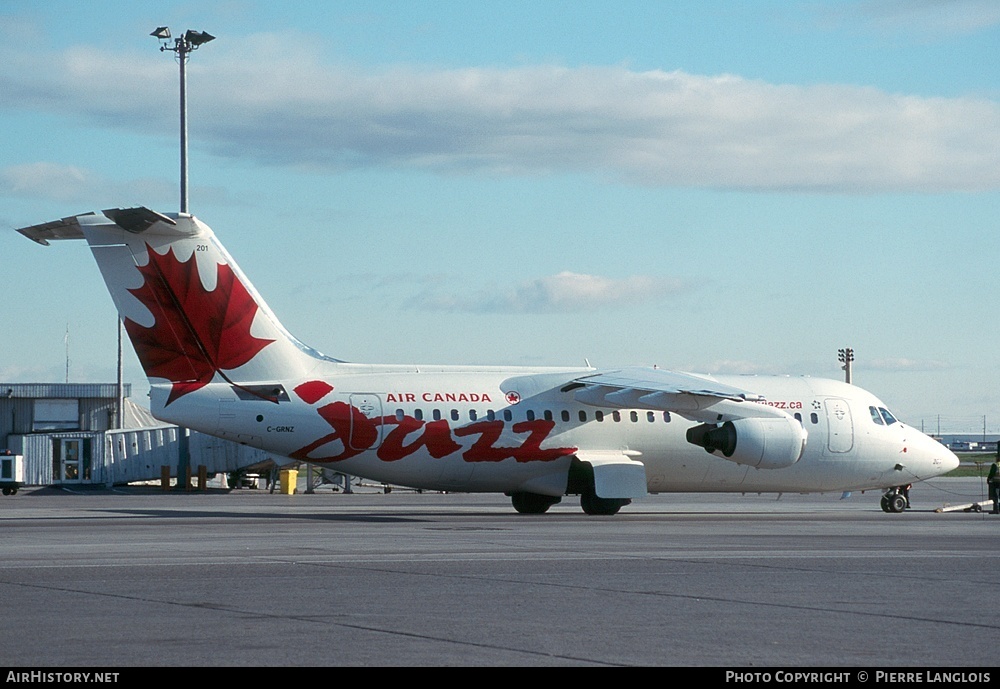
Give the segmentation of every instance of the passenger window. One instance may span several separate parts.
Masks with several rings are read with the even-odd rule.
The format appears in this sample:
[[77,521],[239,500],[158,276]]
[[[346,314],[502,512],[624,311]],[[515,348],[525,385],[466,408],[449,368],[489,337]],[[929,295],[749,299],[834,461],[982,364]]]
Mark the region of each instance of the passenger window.
[[469,416],[470,420],[475,421],[477,420],[477,413],[475,409],[470,409],[469,414]]
[[422,409],[417,408],[414,412],[414,418],[418,420],[423,420],[423,413]]
[[635,411],[631,411],[630,414],[630,418],[632,422],[637,422],[638,420],[638,413]]
[[621,415],[619,411],[613,411],[612,415],[615,422],[620,422],[621,420]]
[[587,421],[587,414],[585,410],[580,410],[579,415],[579,419],[582,423]]
[[439,409],[434,409],[432,412],[432,416],[435,421],[437,421],[441,419],[441,413]]
[[561,417],[563,422],[569,422],[570,420],[570,414],[568,410],[563,410],[561,413]]
[[456,409],[452,409],[451,412],[451,419],[454,421],[458,421],[460,417],[460,412]]
[[526,417],[528,421],[534,421],[535,419],[535,414],[533,410],[528,410],[526,413]]
[[396,420],[402,422],[404,418],[404,411],[401,409],[397,409],[395,413],[395,416]]
[[494,410],[488,410],[487,413],[487,420],[492,421],[496,420],[495,419],[495,414]]
[[796,412],[793,416],[801,425],[802,422],[802,417],[800,413]]
[[654,412],[648,410],[647,415],[647,421],[651,423],[655,421],[655,416]]
[[873,406],[870,406],[869,409],[872,419],[876,425],[885,425],[878,409]]
[[505,421],[511,421],[512,419],[512,413],[510,409],[505,409],[503,412],[503,416]]
[[602,411],[599,410],[595,412],[595,419],[599,422],[603,422],[604,418],[604,415]]
[[663,414],[663,418],[664,422],[668,423],[671,421],[671,417],[669,412],[664,410]]
[[813,424],[818,424],[818,415],[814,412],[810,414],[810,419]]

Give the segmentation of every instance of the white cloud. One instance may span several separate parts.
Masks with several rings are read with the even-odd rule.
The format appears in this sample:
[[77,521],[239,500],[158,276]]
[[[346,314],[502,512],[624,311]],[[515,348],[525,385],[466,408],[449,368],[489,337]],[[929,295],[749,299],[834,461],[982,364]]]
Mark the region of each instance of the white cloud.
[[840,13],[843,21],[848,22],[860,19],[878,29],[894,31],[914,31],[938,35],[968,34],[997,26],[1000,22],[1000,6],[993,0],[862,0],[853,4],[832,9],[827,11]]
[[408,307],[426,310],[465,311],[488,313],[562,313],[613,308],[624,308],[662,299],[683,289],[679,280],[644,276],[635,276],[619,279],[563,271],[558,274],[522,282],[512,289],[480,290],[470,294],[431,291],[425,292],[411,300]]
[[99,206],[103,203],[122,204],[123,200],[136,199],[145,203],[175,199],[178,193],[176,185],[160,179],[144,178],[120,182],[108,180],[91,170],[74,166],[42,161],[0,168],[0,196],[26,198],[40,198],[63,202],[80,202]]
[[[710,374],[739,374],[743,375],[766,374],[775,374],[774,366],[769,366],[753,361],[728,359],[720,359],[695,367],[699,372]],[[748,382],[747,386],[752,388],[752,382]]]
[[[676,71],[633,71],[623,67],[555,67],[441,69],[400,67],[379,70],[323,63],[310,48],[282,49],[279,57],[261,63],[221,47],[209,58],[192,60],[188,73],[193,146],[207,146],[218,155],[328,172],[350,167],[409,167],[444,173],[532,174],[587,173],[635,185],[771,190],[775,189],[844,192],[991,190],[1000,189],[1000,104],[984,98],[927,98],[850,85],[797,86],[766,83],[730,75],[705,76]],[[0,75],[5,98],[0,107],[77,113],[110,127],[170,134],[175,126],[175,73],[154,56],[121,55],[73,47],[58,55],[2,51],[8,67]],[[243,42],[258,51],[276,36],[258,36]]]
[[92,184],[92,176],[82,169],[77,167],[46,162],[29,163],[0,169],[0,194],[8,196],[48,198],[61,201],[78,200]]
[[876,371],[899,372],[907,371],[916,372],[938,371],[952,368],[949,364],[936,360],[916,360],[903,357],[889,357],[869,360],[859,363],[858,366],[867,370]]

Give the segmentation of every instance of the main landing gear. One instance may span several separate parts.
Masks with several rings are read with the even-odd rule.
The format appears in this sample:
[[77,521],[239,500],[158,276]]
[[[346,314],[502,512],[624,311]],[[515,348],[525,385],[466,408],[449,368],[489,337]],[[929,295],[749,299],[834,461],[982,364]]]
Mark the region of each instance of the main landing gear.
[[513,506],[518,513],[525,514],[543,514],[553,505],[561,502],[561,497],[550,496],[526,492],[516,492],[510,494]]
[[910,486],[898,486],[890,489],[881,497],[880,504],[882,510],[887,513],[900,513],[910,507],[908,495]]
[[[584,512],[589,515],[600,515],[609,516],[617,514],[623,506],[630,504],[631,499],[609,498],[601,498],[591,489],[581,493],[581,506]],[[556,497],[525,492],[510,493],[511,500],[514,508],[520,514],[543,514],[553,505],[561,501],[561,497]]]
[[[571,465],[567,478],[566,495],[580,495],[582,510],[588,515],[612,516],[618,513],[621,508],[631,503],[631,498],[619,498],[601,497],[596,494],[594,470],[591,464],[574,459]],[[553,505],[561,502],[561,497],[544,495],[527,492],[514,492],[508,494],[516,511],[522,514],[543,514]]]
[[622,507],[631,503],[631,500],[627,498],[599,498],[593,490],[589,490],[581,493],[581,506],[584,512],[589,515],[598,515],[611,516],[617,514]]

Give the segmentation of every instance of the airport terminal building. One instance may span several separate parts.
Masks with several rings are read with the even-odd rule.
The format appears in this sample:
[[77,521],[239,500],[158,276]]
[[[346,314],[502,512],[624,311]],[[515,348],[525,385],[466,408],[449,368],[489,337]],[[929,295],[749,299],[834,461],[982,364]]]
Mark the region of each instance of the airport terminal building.
[[131,385],[124,385],[124,401],[119,419],[117,385],[92,383],[70,384],[0,383],[0,452],[7,450],[23,456],[24,484],[30,485],[99,484],[110,485],[161,479],[161,467],[169,466],[171,477],[183,476],[187,467],[196,473],[199,466],[205,466],[209,474],[236,471],[275,458],[262,451],[160,422],[144,409],[128,400]]

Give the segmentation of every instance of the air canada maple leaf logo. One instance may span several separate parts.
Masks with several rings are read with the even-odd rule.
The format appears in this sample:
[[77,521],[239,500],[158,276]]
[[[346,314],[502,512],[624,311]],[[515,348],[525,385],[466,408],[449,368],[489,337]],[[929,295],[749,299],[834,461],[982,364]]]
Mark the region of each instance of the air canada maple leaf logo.
[[217,286],[210,293],[203,285],[194,255],[185,262],[178,261],[172,247],[162,256],[147,245],[149,262],[138,268],[144,279],[143,286],[128,290],[153,313],[154,324],[148,328],[126,318],[124,324],[147,376],[167,379],[173,383],[167,404],[208,384],[217,372],[228,381],[224,371],[243,366],[272,341],[251,336],[250,331],[258,306],[228,264],[217,264]]

